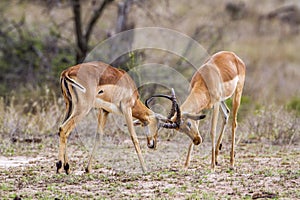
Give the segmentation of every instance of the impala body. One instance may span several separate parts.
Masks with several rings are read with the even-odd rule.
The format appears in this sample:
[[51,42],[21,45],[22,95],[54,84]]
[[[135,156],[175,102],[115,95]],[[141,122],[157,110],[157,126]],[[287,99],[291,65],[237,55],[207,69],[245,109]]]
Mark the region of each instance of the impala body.
[[[224,101],[229,98],[233,97],[232,104],[233,111],[232,128],[232,144],[230,156],[230,165],[232,169],[234,166],[234,156],[235,136],[237,125],[237,114],[241,99],[245,78],[245,72],[246,68],[244,63],[237,55],[232,52],[223,51],[215,54],[202,65],[194,75],[191,81],[191,86],[190,93],[185,101],[180,108],[182,113],[187,113],[196,114],[200,113],[204,110],[213,109],[210,132],[212,144],[212,157],[211,166],[213,170],[218,163],[217,158],[222,145],[222,141],[223,135],[228,119],[230,112]],[[198,121],[186,117],[182,117],[182,123],[179,130],[189,135],[192,139],[200,137],[201,138],[198,128]],[[223,122],[216,146],[215,145],[216,128],[218,119],[219,109],[221,108]],[[188,167],[193,144],[191,143],[185,166]]]
[[[232,131],[232,146],[230,156],[230,164],[233,169],[234,165],[234,156],[235,134],[237,126],[237,114],[241,99],[245,78],[245,65],[241,59],[235,54],[233,52],[221,51],[210,57],[194,74],[190,83],[190,91],[188,96],[182,105],[176,110],[177,116],[173,115],[172,120],[174,124],[173,128],[188,135],[192,139],[185,164],[185,167],[188,167],[194,143],[196,145],[202,144],[202,138],[198,130],[199,120],[204,118],[206,116],[202,114],[203,110],[213,109],[210,132],[212,144],[212,159],[211,166],[213,171],[217,162],[217,157],[221,148],[222,144],[221,144],[225,128],[228,121],[229,113],[230,112],[224,101],[229,98],[233,97],[232,106],[233,110]],[[218,140],[215,147],[216,128],[217,124],[219,111],[220,107],[223,121]],[[180,112],[180,116],[178,116],[178,112]]]
[[[109,113],[113,113],[123,115],[136,151],[143,171],[146,171],[146,167],[142,156],[139,144],[134,128],[133,118],[137,118],[139,122],[137,123],[145,127],[146,135],[155,135],[160,125],[164,120],[162,116],[155,113],[146,107],[139,99],[139,95],[135,84],[128,74],[124,71],[110,66],[101,62],[89,62],[70,67],[61,73],[61,87],[66,105],[66,110],[64,119],[59,129],[59,155],[57,164],[57,173],[60,173],[64,168],[67,174],[70,172],[66,148],[67,142],[67,138],[78,122],[93,108],[99,108],[98,121],[98,127],[95,144],[86,169],[87,173],[91,171],[91,163],[99,138],[99,134],[103,134],[103,130]],[[155,148],[154,138],[150,137],[148,139],[148,148]]]

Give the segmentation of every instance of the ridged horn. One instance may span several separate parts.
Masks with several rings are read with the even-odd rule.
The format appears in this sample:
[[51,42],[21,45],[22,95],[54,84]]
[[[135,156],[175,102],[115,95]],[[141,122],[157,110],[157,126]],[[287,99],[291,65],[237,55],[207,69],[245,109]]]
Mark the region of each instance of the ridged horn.
[[176,118],[175,122],[169,122],[163,123],[160,125],[164,128],[171,129],[175,129],[180,128],[181,118],[181,112],[179,107],[177,103],[176,104]]
[[166,98],[172,101],[172,107],[169,114],[168,115],[167,119],[169,119],[169,120],[173,117],[176,112],[176,121],[174,122],[169,122],[161,123],[162,128],[175,129],[180,127],[181,117],[181,112],[179,107],[177,101],[174,89],[173,88],[171,89],[172,95],[170,96],[161,94],[157,95],[154,95],[147,99],[145,102],[146,107],[150,109],[149,104],[153,99],[153,98],[157,97],[161,97]]

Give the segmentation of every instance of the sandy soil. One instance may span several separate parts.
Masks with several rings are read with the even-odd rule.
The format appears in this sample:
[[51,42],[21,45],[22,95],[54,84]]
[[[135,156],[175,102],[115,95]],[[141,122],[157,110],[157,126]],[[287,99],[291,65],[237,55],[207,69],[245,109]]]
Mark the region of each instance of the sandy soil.
[[182,168],[190,139],[180,133],[166,140],[161,139],[155,151],[147,149],[144,139],[140,139],[141,145],[148,169],[147,173],[143,174],[131,142],[126,135],[120,135],[116,137],[104,137],[97,153],[97,157],[91,174],[84,174],[84,168],[87,162],[88,150],[92,145],[75,135],[71,140],[68,147],[72,172],[70,175],[56,174],[55,164],[57,156],[57,136],[43,138],[39,143],[18,142],[10,143],[9,148],[25,149],[10,156],[0,156],[0,193],[1,199],[12,199],[17,196],[23,199],[111,199],[253,199],[264,198],[287,199],[300,199],[300,146],[273,146],[269,144],[258,143],[238,143],[236,150],[236,170],[229,170],[229,156],[230,144],[228,140],[224,142],[220,157],[220,164],[213,173],[210,169],[210,143],[207,141],[195,148],[190,167],[186,171]]

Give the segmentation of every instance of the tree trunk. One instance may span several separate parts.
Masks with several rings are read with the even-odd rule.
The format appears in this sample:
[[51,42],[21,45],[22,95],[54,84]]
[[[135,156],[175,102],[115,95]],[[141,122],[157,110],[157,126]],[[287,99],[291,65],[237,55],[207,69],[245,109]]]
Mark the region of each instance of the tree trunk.
[[83,62],[87,54],[88,50],[88,44],[93,29],[96,24],[97,20],[98,20],[108,4],[114,1],[115,0],[105,0],[95,9],[93,9],[94,11],[86,27],[87,27],[84,33],[83,31],[83,27],[81,19],[81,7],[80,0],[72,0],[72,4],[74,17],[74,22],[76,37],[76,46],[77,44],[76,53],[76,63],[80,63]]

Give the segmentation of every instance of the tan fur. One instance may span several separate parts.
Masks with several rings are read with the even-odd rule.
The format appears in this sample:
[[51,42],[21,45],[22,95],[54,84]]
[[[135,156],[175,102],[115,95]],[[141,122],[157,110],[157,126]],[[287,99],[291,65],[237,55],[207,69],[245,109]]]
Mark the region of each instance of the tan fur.
[[[59,134],[60,138],[59,143],[59,161],[57,164],[57,172],[60,173],[64,167],[65,170],[68,174],[70,170],[68,162],[66,146],[68,136],[75,126],[93,107],[99,109],[98,122],[98,129],[97,138],[99,138],[99,133],[102,135],[108,113],[113,113],[120,114],[124,116],[136,151],[143,171],[146,171],[146,167],[144,161],[133,125],[132,117],[139,119],[143,125],[147,126],[151,133],[157,131],[158,123],[155,114],[145,106],[143,104],[139,99],[139,95],[135,84],[128,74],[122,70],[114,68],[102,62],[89,62],[70,67],[61,73],[61,85],[62,91],[66,104],[66,112],[64,120],[59,129]],[[86,169],[87,173],[91,170],[91,161],[98,142],[96,141]]]
[[[237,114],[241,99],[241,97],[245,79],[245,73],[246,67],[242,60],[232,52],[223,51],[215,54],[204,63],[194,75],[191,81],[191,86],[190,93],[185,101],[180,108],[182,113],[198,114],[205,110],[213,108],[210,134],[212,142],[212,161],[211,166],[213,171],[217,162],[217,158],[223,135],[228,119],[229,110],[224,102],[224,100],[233,96],[233,106],[232,104],[233,112],[232,135],[232,146],[230,156],[230,162],[232,169],[234,166],[234,155],[235,135],[237,124]],[[193,145],[202,143],[202,139],[199,133],[197,121],[186,118],[182,116],[183,122],[180,128],[180,130],[188,135],[193,141],[190,145],[187,158],[185,163],[185,167],[188,167],[191,155]],[[218,140],[216,146],[215,145],[216,128],[218,119],[219,110],[220,108],[223,115],[223,122]],[[187,128],[187,124],[191,124],[191,128]]]

